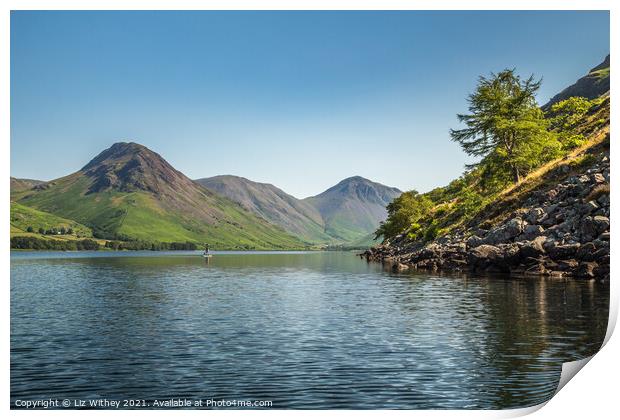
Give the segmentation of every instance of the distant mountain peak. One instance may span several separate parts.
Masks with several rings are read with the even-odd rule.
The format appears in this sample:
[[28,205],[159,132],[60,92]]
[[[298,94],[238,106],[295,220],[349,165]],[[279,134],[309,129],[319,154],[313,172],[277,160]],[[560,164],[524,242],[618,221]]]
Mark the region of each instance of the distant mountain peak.
[[86,171],[95,167],[106,161],[119,159],[138,154],[142,152],[151,153],[163,160],[160,156],[153,152],[143,145],[133,142],[117,142],[97,155],[82,168],[82,171]]
[[603,69],[611,67],[610,66],[610,54],[608,54],[603,61],[603,62],[598,65],[590,70],[590,73]]
[[362,200],[375,202],[384,206],[391,201],[396,196],[400,195],[403,192],[396,188],[383,185],[360,176],[353,176],[344,179],[318,196],[332,197],[332,199],[341,200],[340,195],[346,195],[355,196]]
[[373,182],[368,179],[358,175],[353,175],[355,176],[348,177],[339,182],[339,184],[353,182]]
[[354,176],[344,179],[324,192],[313,197],[309,197],[303,200],[314,206],[320,213],[326,225],[326,232],[345,241],[355,241],[373,232],[387,216],[386,205],[402,193],[399,189],[383,185],[360,176]]
[[107,149],[103,151],[94,158],[85,166],[81,170],[85,175],[94,179],[87,193],[94,193],[109,189],[114,189],[125,192],[130,192],[138,190],[148,191],[156,194],[160,194],[169,189],[183,189],[191,187],[192,181],[175,169],[163,158],[143,145],[133,142],[117,142]]

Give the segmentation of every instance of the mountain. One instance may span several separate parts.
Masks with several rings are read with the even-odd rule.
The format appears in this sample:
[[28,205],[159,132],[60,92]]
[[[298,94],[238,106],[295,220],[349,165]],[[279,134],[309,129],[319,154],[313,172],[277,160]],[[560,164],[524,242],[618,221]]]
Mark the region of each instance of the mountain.
[[16,192],[30,189],[36,186],[44,183],[44,181],[35,180],[31,179],[23,179],[12,177],[10,177],[10,192]]
[[380,184],[358,176],[354,176],[343,180],[319,195],[307,198],[302,201],[313,206],[320,214],[325,225],[325,232],[343,242],[354,242],[375,231],[379,225],[387,216],[386,205],[401,194],[400,190]]
[[322,217],[313,206],[286,193],[280,189],[270,184],[255,182],[242,177],[227,175],[222,175],[209,178],[203,178],[195,181],[212,191],[233,201],[240,204],[244,209],[262,218],[307,241],[314,243],[332,243],[334,239],[325,233]]
[[545,110],[551,107],[555,103],[569,98],[575,96],[580,96],[589,99],[593,99],[600,96],[610,90],[610,55],[607,55],[604,61],[589,71],[587,75],[581,78],[574,84],[566,88],[552,98],[548,103],[543,106]]
[[244,210],[240,205],[218,195],[194,182],[175,169],[158,154],[139,144],[121,142],[113,145],[99,154],[80,170],[72,174],[37,186],[19,199],[20,204],[76,221],[92,228],[95,236],[113,239],[136,239],[154,242],[207,242],[217,248],[262,249],[300,248],[307,245],[280,228]]

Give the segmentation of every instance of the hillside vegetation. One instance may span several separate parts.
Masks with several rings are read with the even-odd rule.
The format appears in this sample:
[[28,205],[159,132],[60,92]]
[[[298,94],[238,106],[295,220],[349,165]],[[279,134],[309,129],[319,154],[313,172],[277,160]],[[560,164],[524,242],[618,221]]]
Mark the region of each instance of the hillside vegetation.
[[18,198],[19,204],[75,221],[89,227],[96,238],[125,241],[209,243],[216,248],[253,249],[303,249],[307,244],[264,220],[246,212],[239,205],[219,196],[195,183],[173,168],[160,156],[143,146],[133,143],[117,143],[96,157],[79,171],[73,174],[35,187]]
[[467,153],[481,158],[477,163],[469,166],[463,176],[444,187],[422,194],[412,191],[404,193],[388,206],[388,218],[375,233],[386,238],[382,245],[365,253],[368,259],[387,261],[398,269],[410,268],[491,271],[543,275],[564,275],[605,279],[609,277],[609,228],[610,224],[609,149],[610,99],[608,91],[595,98],[571,97],[555,102],[543,112],[536,104],[533,96],[540,84],[532,78],[520,79],[511,69],[488,78],[481,78],[478,88],[469,98],[469,114],[458,115],[466,127],[451,131],[452,139],[460,144]]
[[[420,194],[414,191],[404,193],[388,206],[389,217],[375,233],[389,240],[398,235],[405,234],[412,240],[429,241],[449,233],[457,228],[488,222],[488,213],[497,212],[504,208],[503,202],[518,192],[538,187],[543,175],[560,162],[580,156],[592,146],[604,141],[609,132],[609,121],[610,113],[609,94],[591,101],[583,98],[565,100],[556,104],[547,114],[549,133],[554,136],[553,153],[536,156],[538,165],[533,165],[518,182],[513,182],[509,173],[497,167],[495,162],[483,162],[470,170],[462,176],[445,187],[437,188],[425,194]],[[537,159],[544,157],[542,161]]]
[[53,235],[58,239],[92,238],[92,229],[75,221],[60,217],[50,213],[34,209],[15,202],[11,202],[10,211],[10,215],[11,235],[38,236]]

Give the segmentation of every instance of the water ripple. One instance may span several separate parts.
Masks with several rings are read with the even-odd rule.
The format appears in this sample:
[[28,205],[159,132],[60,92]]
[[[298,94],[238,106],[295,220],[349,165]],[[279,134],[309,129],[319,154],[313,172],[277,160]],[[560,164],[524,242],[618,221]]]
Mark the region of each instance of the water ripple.
[[273,400],[273,408],[502,408],[528,406],[547,400],[556,388],[562,362],[592,355],[600,346],[607,326],[609,286],[568,280],[453,277],[419,274],[391,274],[348,253],[222,253],[207,263],[197,255],[133,253],[115,254],[20,253],[11,258],[11,399],[66,398],[132,398],[148,400],[177,397]]

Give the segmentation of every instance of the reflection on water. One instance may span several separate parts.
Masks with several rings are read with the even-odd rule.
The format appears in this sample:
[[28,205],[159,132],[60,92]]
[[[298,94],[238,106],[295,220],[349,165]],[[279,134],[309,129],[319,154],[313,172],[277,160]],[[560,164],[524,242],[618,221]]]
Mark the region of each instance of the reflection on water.
[[169,398],[273,400],[273,408],[492,408],[523,407],[546,401],[556,388],[562,363],[595,354],[604,339],[608,315],[609,287],[598,283],[551,279],[517,279],[434,276],[426,274],[391,274],[348,253],[218,253],[209,261],[198,254],[162,253],[19,253],[11,254],[11,399],[64,398],[158,399]]

